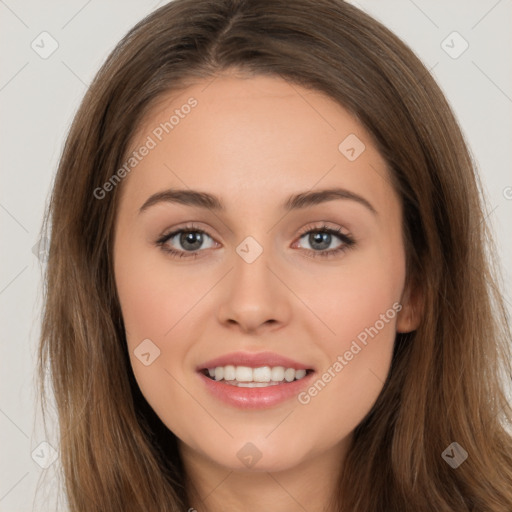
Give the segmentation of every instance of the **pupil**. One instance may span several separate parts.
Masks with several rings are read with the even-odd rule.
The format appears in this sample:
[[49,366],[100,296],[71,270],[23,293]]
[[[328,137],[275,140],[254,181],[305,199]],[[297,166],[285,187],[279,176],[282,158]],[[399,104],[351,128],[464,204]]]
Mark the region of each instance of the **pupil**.
[[[202,234],[197,232],[190,232],[182,234],[180,241],[181,244],[184,249],[193,250],[197,249],[201,246],[202,240]],[[191,248],[189,244],[193,245]]]
[[315,243],[319,243],[322,245],[317,249],[325,249],[329,247],[330,243],[331,234],[329,233],[316,233],[311,235],[310,236],[310,244],[313,248]]

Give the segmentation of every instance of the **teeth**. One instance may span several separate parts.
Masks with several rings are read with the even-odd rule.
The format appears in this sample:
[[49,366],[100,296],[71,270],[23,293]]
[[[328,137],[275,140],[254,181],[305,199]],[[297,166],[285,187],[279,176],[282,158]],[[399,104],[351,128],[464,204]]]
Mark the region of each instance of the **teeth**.
[[284,377],[287,382],[290,382],[294,380],[295,378],[295,370],[291,368],[287,368],[284,373]]
[[302,369],[295,371],[295,379],[299,380],[306,376],[306,370]]
[[271,380],[274,381],[282,381],[284,378],[284,374],[285,368],[281,366],[276,367],[272,368],[271,373]]
[[279,383],[277,382],[262,383],[258,382],[246,382],[230,381],[226,381],[227,384],[232,385],[236,387],[246,387],[250,388],[261,387],[266,387],[270,386],[279,385]]
[[264,387],[270,385],[275,385],[284,381],[289,382],[302,379],[306,376],[306,369],[295,370],[294,368],[286,368],[281,366],[273,367],[266,366],[254,368],[243,366],[238,366],[228,365],[223,367],[208,368],[208,373],[211,378],[217,381],[223,380],[227,383],[241,387]]
[[271,368],[267,366],[262,367],[254,368],[252,371],[253,376],[252,380],[255,382],[262,383],[267,383],[271,381]]
[[253,380],[253,369],[249,367],[239,366],[237,366],[236,369],[235,379],[239,382],[252,382]]
[[224,367],[224,379],[228,381],[235,380],[236,378],[236,370],[235,366],[231,365],[229,365]]

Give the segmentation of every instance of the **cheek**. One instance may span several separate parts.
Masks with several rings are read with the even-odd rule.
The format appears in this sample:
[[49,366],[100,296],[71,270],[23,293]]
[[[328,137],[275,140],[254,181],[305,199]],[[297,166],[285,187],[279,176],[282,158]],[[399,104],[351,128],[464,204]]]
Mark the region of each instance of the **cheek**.
[[[182,359],[187,347],[172,335],[182,326],[181,320],[186,317],[187,310],[197,299],[196,294],[184,286],[176,272],[171,276],[166,276],[165,259],[158,260],[142,249],[138,250],[132,247],[130,251],[122,251],[120,246],[118,256],[115,260],[115,271],[116,285],[126,333],[128,350],[134,374],[143,393],[147,398],[154,395],[154,390],[162,387],[171,377],[165,370],[175,374],[170,362]],[[166,347],[170,339],[174,341],[171,359]]]
[[[390,368],[396,332],[396,320],[401,307],[399,302],[405,276],[405,266],[400,254],[383,260],[377,254],[363,260],[338,273],[325,283],[323,298],[315,303],[322,319],[329,326],[331,333],[322,334],[322,347],[328,359],[319,373],[317,381],[299,398],[299,402],[311,410],[323,411],[327,424],[336,425],[345,424],[354,428],[368,412],[380,393]],[[337,427],[333,426],[333,436]],[[311,301],[315,300],[311,294]]]
[[368,329],[383,343],[385,339],[393,341],[397,313],[401,308],[399,304],[405,277],[405,264],[401,253],[383,259],[377,251],[360,258],[355,255],[349,262],[327,276],[318,275],[313,288],[310,281],[300,292],[304,300],[324,323],[328,330],[324,328],[324,345],[328,354],[335,354],[349,349],[352,341],[357,338],[364,343],[365,335],[368,336]]
[[174,416],[170,414],[169,403],[179,409],[186,406],[189,398],[178,384],[184,378],[182,365],[190,348],[190,338],[186,335],[198,298],[205,293],[200,290],[202,286],[192,286],[184,280],[179,272],[169,273],[169,264],[165,265],[165,257],[158,261],[147,254],[135,252],[119,261],[116,270],[116,284],[126,331],[127,345],[133,373],[141,392],[149,404],[158,415],[170,428],[175,426]]
[[150,253],[146,250],[133,251],[129,257],[120,258],[116,268],[116,284],[127,333],[132,343],[145,338],[154,338],[163,341],[171,338],[176,327],[181,327],[180,323],[193,309],[198,300],[207,290],[208,283],[212,280],[207,276],[195,275],[192,281],[190,272],[182,272],[174,267],[160,254],[155,250]]
[[[134,375],[143,394],[155,410],[159,410],[158,401],[163,399],[162,392],[165,388],[165,400],[169,403],[180,403],[185,398],[176,380],[182,383],[193,345],[191,340],[198,339],[199,335],[195,330],[200,330],[203,323],[198,315],[204,314],[204,300],[215,284],[222,276],[222,272],[218,275],[206,266],[192,270],[189,265],[184,265],[180,268],[155,249],[132,247],[130,251],[119,252],[120,256],[116,261],[116,282],[126,333],[128,350]],[[139,356],[149,352],[150,356],[145,356],[141,362]],[[146,365],[147,359],[154,362]]]
[[400,298],[400,290],[389,275],[378,275],[370,270],[364,274],[348,276],[333,293],[333,299],[322,305],[327,319],[336,335],[330,337],[333,348],[336,344],[338,349],[348,349],[352,340],[357,339],[364,343],[366,333],[370,330],[380,339],[387,338],[393,338],[396,319],[396,308],[400,309],[398,302]]

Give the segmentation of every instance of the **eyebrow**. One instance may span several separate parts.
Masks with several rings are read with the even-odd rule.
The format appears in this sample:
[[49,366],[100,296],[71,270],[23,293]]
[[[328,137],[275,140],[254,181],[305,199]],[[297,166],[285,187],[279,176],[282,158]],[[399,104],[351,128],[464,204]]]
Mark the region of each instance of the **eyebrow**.
[[[225,211],[225,207],[221,200],[216,196],[208,193],[189,189],[168,189],[156,193],[150,196],[140,208],[139,214],[156,204],[163,203],[175,203],[207,209],[215,211]],[[299,210],[333,200],[349,200],[354,201],[364,206],[375,215],[378,215],[377,211],[367,199],[351,191],[341,188],[333,188],[321,190],[304,192],[290,196],[281,206],[286,211]]]

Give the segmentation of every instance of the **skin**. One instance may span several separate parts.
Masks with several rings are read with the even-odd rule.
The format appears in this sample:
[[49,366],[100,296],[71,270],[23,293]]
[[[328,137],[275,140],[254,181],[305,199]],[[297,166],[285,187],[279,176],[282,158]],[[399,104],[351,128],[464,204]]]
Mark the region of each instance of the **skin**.
[[[254,77],[226,73],[165,96],[141,124],[131,146],[139,148],[155,128],[192,96],[199,102],[124,179],[117,213],[114,248],[115,279],[125,323],[132,368],[143,395],[167,427],[176,434],[189,480],[190,505],[200,511],[255,511],[326,510],[354,430],[375,403],[389,371],[395,334],[415,329],[418,322],[405,288],[405,254],[401,229],[402,215],[399,198],[390,183],[389,172],[366,130],[344,108],[326,96],[273,77]],[[201,363],[232,351],[271,351],[312,365],[320,377],[367,327],[373,326],[397,302],[403,307],[306,406],[295,398],[265,410],[242,410],[226,404],[208,394],[194,368]],[[224,212],[173,203],[158,203],[138,213],[148,196],[171,187],[215,193],[225,204]],[[206,232],[196,258],[173,258],[154,242],[162,235],[186,226],[190,221]],[[291,194],[340,186],[364,197],[377,213],[352,200],[334,200],[286,213],[279,207]],[[320,228],[324,223],[354,237],[355,245],[327,259],[310,253],[333,250],[342,243],[334,234],[326,250],[300,233]],[[350,162],[337,146],[350,134],[355,134],[367,147],[356,160]],[[149,339],[160,349],[160,356],[146,367],[133,353],[143,339]],[[249,265],[235,250],[248,235],[261,245],[263,253]],[[261,459],[250,469],[236,455],[250,441],[261,452]],[[186,252],[177,235],[166,246]]]

